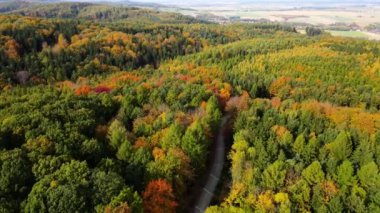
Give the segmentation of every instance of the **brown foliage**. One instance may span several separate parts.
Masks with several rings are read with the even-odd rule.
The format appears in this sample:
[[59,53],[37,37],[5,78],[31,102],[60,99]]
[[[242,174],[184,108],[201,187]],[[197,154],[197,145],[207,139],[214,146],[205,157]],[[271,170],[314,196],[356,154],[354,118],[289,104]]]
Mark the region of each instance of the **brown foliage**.
[[5,44],[5,48],[6,48],[5,52],[8,57],[12,59],[18,59],[20,58],[19,51],[19,44],[13,39],[8,40]]
[[95,130],[95,135],[97,139],[105,139],[107,135],[108,130],[108,126],[106,125],[98,125]]
[[231,111],[236,109],[237,110],[244,110],[248,108],[248,103],[250,98],[248,93],[245,91],[243,91],[242,95],[238,97],[235,96],[235,97],[230,98],[228,102],[226,104],[226,108],[225,106],[226,111]]

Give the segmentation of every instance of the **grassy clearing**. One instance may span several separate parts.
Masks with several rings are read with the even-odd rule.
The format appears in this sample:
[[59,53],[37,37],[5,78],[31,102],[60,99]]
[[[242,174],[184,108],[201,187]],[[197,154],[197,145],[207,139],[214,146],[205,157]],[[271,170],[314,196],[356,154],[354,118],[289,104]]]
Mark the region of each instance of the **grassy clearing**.
[[359,38],[369,38],[369,35],[364,32],[358,31],[340,31],[328,30],[325,32],[329,32],[331,35],[336,36],[348,37]]
[[331,35],[335,36],[348,37],[357,38],[361,38],[373,40],[380,40],[380,34],[378,34],[362,31],[340,31],[326,30],[327,33],[328,31]]

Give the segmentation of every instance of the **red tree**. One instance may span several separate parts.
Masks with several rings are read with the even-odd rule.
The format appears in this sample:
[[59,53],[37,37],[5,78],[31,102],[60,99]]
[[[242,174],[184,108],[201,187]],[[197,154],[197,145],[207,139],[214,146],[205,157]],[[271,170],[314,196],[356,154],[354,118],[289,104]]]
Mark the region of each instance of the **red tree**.
[[175,210],[178,204],[175,201],[171,184],[164,180],[160,179],[156,180],[154,180],[150,182],[149,183],[146,187],[143,196],[144,210],[149,213],[161,213],[163,212],[168,213],[175,212]]
[[96,93],[108,93],[112,90],[108,87],[106,86],[98,86],[96,87],[92,90]]

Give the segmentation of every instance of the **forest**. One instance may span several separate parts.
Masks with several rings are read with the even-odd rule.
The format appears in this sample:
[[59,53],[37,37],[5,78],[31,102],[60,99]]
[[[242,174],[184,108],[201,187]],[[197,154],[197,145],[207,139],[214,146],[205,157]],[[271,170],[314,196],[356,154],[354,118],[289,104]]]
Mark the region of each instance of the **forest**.
[[221,118],[231,114],[230,126],[233,137],[228,148],[227,164],[218,191],[206,212],[380,212],[380,43],[375,41],[334,37],[317,29],[309,28],[306,35],[299,34],[293,27],[272,23],[219,25],[176,14],[129,7],[121,8],[83,3],[63,3],[39,7],[10,5],[1,7],[0,24],[0,212],[146,212],[151,213],[192,212],[193,188],[199,185],[208,168],[207,164]]

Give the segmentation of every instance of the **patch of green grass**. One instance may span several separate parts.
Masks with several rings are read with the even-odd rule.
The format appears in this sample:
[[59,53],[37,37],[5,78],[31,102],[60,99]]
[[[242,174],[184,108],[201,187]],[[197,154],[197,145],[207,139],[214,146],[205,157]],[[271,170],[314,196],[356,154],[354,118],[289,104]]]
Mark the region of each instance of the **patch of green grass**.
[[331,35],[336,36],[348,37],[359,38],[367,38],[369,37],[366,33],[358,31],[340,31],[328,30],[325,32],[329,32]]

